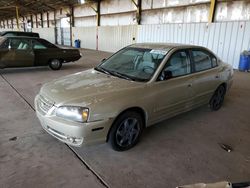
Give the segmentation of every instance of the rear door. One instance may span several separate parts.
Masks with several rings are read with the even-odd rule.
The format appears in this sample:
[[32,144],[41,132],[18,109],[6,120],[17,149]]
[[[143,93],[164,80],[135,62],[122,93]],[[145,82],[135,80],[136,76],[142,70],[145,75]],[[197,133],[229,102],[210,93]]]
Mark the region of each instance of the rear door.
[[48,65],[48,51],[49,51],[47,46],[43,44],[38,40],[34,39],[32,39],[32,46],[35,56],[35,66],[39,66]]
[[189,51],[191,56],[193,73],[192,76],[193,80],[192,84],[192,88],[194,95],[193,106],[200,106],[200,105],[208,103],[211,97],[218,86],[220,82],[219,75],[219,68],[217,65],[217,60],[215,56],[208,51],[204,49],[192,49]]
[[24,67],[33,66],[34,62],[34,55],[33,51],[31,47],[31,42],[29,39],[23,38],[11,38],[10,37],[9,42],[10,40],[8,50],[5,60],[6,64],[6,67]]
[[62,55],[62,53],[60,53],[60,49],[54,45],[43,39],[32,39],[32,46],[35,56],[35,66],[43,66],[48,65],[49,61],[53,59],[59,59],[63,58]]

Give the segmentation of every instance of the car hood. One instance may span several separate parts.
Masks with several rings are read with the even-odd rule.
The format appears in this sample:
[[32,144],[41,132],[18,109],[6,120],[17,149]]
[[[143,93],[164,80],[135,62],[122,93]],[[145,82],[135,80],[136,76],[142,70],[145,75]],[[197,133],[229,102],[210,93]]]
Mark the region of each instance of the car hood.
[[[46,84],[41,88],[40,94],[48,99],[52,101],[57,105],[74,103],[75,101],[80,99],[84,100],[84,98],[91,98],[93,101],[97,96],[103,98],[113,95],[115,92],[129,89],[130,88],[134,88],[142,85],[143,83],[131,81],[108,75],[92,69],[85,71],[66,76],[53,81]],[[80,100],[79,102],[85,102]]]

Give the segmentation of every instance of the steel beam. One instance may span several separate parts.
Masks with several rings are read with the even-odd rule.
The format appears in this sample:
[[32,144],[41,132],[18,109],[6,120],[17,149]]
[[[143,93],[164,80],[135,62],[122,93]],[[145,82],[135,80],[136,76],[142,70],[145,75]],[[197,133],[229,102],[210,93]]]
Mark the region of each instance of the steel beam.
[[141,23],[141,14],[142,10],[141,7],[142,1],[141,0],[137,0],[137,4],[135,1],[136,0],[131,0],[136,7],[137,8],[136,13],[136,20],[138,25],[142,24]]
[[214,21],[215,12],[216,8],[217,0],[211,0],[210,6],[209,17],[209,21],[208,19],[209,23],[215,22]]
[[97,15],[96,14],[97,18],[96,17],[97,21],[96,19],[97,23],[97,26],[100,26],[100,5],[101,7],[100,3],[101,5],[101,0],[98,0],[97,5],[97,13],[96,11]]
[[16,16],[17,26],[18,30],[20,30],[19,23],[19,11],[17,6],[15,7],[16,11]]

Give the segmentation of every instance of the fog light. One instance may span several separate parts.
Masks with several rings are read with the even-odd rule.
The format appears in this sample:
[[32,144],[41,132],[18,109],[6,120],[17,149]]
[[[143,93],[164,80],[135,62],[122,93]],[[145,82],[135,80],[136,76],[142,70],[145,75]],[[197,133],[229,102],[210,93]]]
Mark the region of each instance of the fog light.
[[73,144],[81,144],[83,142],[83,138],[67,137],[67,140]]

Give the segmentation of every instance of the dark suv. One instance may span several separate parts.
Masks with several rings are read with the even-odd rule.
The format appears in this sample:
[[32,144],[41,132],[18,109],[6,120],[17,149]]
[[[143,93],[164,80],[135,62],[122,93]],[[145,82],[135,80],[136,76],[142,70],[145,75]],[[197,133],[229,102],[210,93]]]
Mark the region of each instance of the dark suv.
[[0,35],[1,36],[9,37],[10,36],[20,36],[33,37],[40,38],[39,34],[38,33],[28,32],[14,31],[3,31],[5,32],[1,32]]

